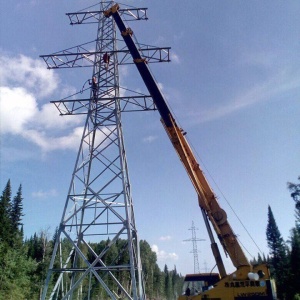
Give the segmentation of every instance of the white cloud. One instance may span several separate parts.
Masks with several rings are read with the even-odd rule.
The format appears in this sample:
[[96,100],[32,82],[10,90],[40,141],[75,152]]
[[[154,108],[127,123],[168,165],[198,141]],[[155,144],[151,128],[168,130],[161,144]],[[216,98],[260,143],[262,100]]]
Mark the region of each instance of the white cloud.
[[170,58],[172,62],[176,63],[180,63],[180,59],[178,55],[174,53],[171,53]]
[[147,143],[151,143],[157,139],[159,137],[155,136],[149,135],[151,136],[148,136],[144,138],[143,137],[143,142]]
[[[82,127],[78,127],[78,124],[82,123],[82,116],[70,117],[60,117],[58,112],[54,105],[49,103],[39,106],[38,99],[43,96],[48,96],[54,92],[58,87],[60,81],[57,75],[52,71],[47,70],[43,63],[39,61],[23,55],[16,57],[10,57],[0,53],[0,75],[1,79],[0,96],[0,130],[1,134],[12,134],[23,138],[40,147],[44,152],[62,149],[72,149],[76,150],[82,134]],[[62,91],[75,91],[73,87],[62,87]],[[53,132],[61,135],[54,137]],[[64,133],[68,130],[67,134]]]
[[37,114],[37,118],[35,120],[35,124],[40,126],[41,128],[48,129],[59,129],[73,126],[82,123],[82,118],[78,116],[59,116],[59,113],[56,107],[52,103],[48,103],[43,105]]
[[62,130],[72,126],[80,121],[82,118],[67,117],[63,118],[58,116],[57,110],[49,104],[45,104],[39,111],[35,97],[24,89],[20,87],[16,88],[0,87],[0,109],[1,125],[0,130],[2,134],[11,134],[18,135],[39,146],[44,151],[51,151],[59,149],[71,149],[77,147],[82,134],[82,127],[77,127],[73,129],[71,133],[58,137],[51,137],[51,134],[48,129],[52,129],[54,128]]
[[167,241],[172,239],[171,236],[167,235],[168,236],[162,236],[158,239],[162,241]]
[[52,189],[48,191],[41,190],[34,192],[32,192],[32,197],[37,198],[44,198],[57,196],[57,191],[54,189]]
[[121,78],[127,78],[125,77],[129,75],[129,73],[128,66],[124,65],[120,65],[119,70],[120,79]]
[[72,149],[77,151],[82,134],[83,128],[81,127],[77,127],[69,134],[64,136],[58,137],[51,137],[44,132],[35,130],[34,129],[23,131],[22,136],[23,137],[37,145],[45,152],[62,149],[68,149],[72,150]]
[[154,245],[151,246],[152,251],[156,253],[158,261],[161,262],[165,262],[165,263],[169,262],[173,262],[178,260],[178,255],[174,252],[167,253],[167,252],[163,250],[159,250],[158,246],[154,244]]
[[26,123],[30,122],[35,114],[37,110],[37,104],[35,99],[33,95],[29,94],[26,90],[20,87],[16,88],[0,87],[0,103],[1,125],[1,132],[4,133],[21,134]]
[[283,70],[267,80],[261,83],[260,83],[246,91],[242,92],[238,96],[224,104],[205,111],[201,111],[200,114],[194,111],[188,114],[193,117],[191,119],[196,121],[196,123],[209,121],[221,118],[237,111],[244,109],[257,103],[257,102],[268,101],[272,98],[282,94],[282,93],[289,92],[295,89],[300,89],[300,74],[292,74],[284,70]]
[[29,57],[22,55],[15,57],[11,57],[7,55],[0,55],[0,70],[1,86],[18,87],[22,87],[32,93],[36,94],[39,98],[43,97],[48,96],[57,88],[60,81],[58,75],[52,70],[48,70],[45,65],[41,60],[33,59]]

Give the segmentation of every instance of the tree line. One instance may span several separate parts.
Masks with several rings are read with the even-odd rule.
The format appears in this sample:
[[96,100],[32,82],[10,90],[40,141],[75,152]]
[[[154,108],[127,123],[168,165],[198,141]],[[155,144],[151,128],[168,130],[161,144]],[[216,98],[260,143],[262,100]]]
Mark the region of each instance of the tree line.
[[[15,196],[12,199],[12,191],[9,179],[0,198],[0,300],[31,299],[40,299],[56,236],[50,237],[49,229],[42,230],[28,238],[24,238],[22,218],[23,214],[23,205],[22,186],[20,185]],[[270,265],[272,275],[276,280],[278,300],[300,300],[300,287],[299,283],[300,273],[300,183],[288,183],[288,189],[292,198],[295,202],[295,225],[290,231],[290,238],[286,241],[282,238],[270,205],[268,209],[268,219],[266,231],[266,238],[269,250],[268,256],[258,254],[257,259],[252,260],[252,264],[266,262]],[[172,271],[165,265],[164,270],[160,270],[157,261],[156,253],[152,251],[150,245],[144,240],[140,241],[141,256],[147,299],[168,300],[176,299],[182,291],[183,277],[177,273],[176,266]],[[93,291],[95,298],[103,299],[107,298],[103,289],[98,285]],[[104,248],[109,241],[103,241],[91,244],[94,249]],[[115,246],[115,251],[119,252],[127,241],[119,239]],[[129,282],[130,278],[123,278]],[[106,258],[109,262],[110,257]]]
[[[42,290],[45,280],[57,234],[55,232],[52,237],[48,229],[41,230],[28,238],[24,238],[23,225],[22,221],[23,213],[23,207],[22,186],[20,185],[15,197],[12,198],[12,191],[10,179],[8,181],[0,198],[0,300],[22,300],[28,299],[37,300],[41,299]],[[140,245],[145,291],[148,299],[152,299],[171,300],[176,299],[182,290],[183,278],[177,271],[175,265],[173,270],[168,270],[167,265],[161,271],[158,265],[156,253],[152,251],[151,247],[145,240],[141,240]],[[107,299],[106,293],[100,285],[96,285],[93,289],[93,299]],[[115,244],[112,253],[121,251],[127,241],[120,239]],[[98,250],[105,247],[109,241],[102,241],[98,243],[92,243],[91,247]],[[104,258],[104,263],[108,262],[112,258],[108,256]],[[121,278],[124,280],[130,284],[130,278]]]
[[[284,241],[276,222],[274,215],[270,206],[268,208],[268,221],[266,233],[268,246],[270,251],[267,259],[265,260],[270,263],[272,273],[276,281],[278,299],[291,300],[300,300],[300,225],[300,183],[293,183],[289,182],[287,185],[291,196],[295,203],[295,226],[290,231],[290,236],[288,240]],[[300,180],[300,175],[297,179]],[[283,214],[285,213],[283,209]]]

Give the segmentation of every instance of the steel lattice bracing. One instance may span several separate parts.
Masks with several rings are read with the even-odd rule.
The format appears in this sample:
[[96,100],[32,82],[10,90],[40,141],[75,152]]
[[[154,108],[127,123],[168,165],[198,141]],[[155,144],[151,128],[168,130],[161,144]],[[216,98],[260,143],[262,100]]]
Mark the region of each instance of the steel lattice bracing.
[[[82,99],[66,99],[59,101],[53,101],[62,115],[75,115],[86,114],[86,121],[60,225],[57,232],[55,244],[43,292],[42,299],[96,299],[95,297],[116,299],[120,297],[128,299],[145,299],[144,290],[142,282],[142,273],[139,249],[139,243],[135,221],[134,212],[122,131],[121,114],[129,106],[135,106],[137,110],[145,110],[154,109],[153,102],[147,100],[150,96],[120,97],[119,84],[117,39],[114,20],[102,16],[102,12],[112,6],[114,2],[101,2],[99,11],[97,15],[98,29],[95,51],[91,51],[93,59],[93,75],[97,78],[98,88],[96,93],[87,88],[84,92],[90,94]],[[104,63],[103,56],[106,52],[110,54],[110,63]],[[92,242],[97,243],[97,247],[93,246]],[[71,18],[75,18],[74,12]]]

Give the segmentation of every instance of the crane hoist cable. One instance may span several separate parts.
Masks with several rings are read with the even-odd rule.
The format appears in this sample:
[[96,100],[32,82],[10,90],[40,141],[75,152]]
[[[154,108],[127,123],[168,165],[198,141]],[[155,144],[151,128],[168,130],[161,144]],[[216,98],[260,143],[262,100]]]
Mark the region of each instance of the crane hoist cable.
[[[212,175],[209,171],[204,162],[201,158],[195,147],[193,145],[191,141],[187,138],[191,147],[201,163],[201,164],[206,171],[206,174],[208,174],[214,184],[222,196],[225,201],[228,205],[239,222],[242,226],[245,231],[254,244],[261,254],[263,254],[263,252],[255,241],[254,239],[247,228],[238,215],[221,189]],[[243,244],[243,248],[253,257],[244,245]]]

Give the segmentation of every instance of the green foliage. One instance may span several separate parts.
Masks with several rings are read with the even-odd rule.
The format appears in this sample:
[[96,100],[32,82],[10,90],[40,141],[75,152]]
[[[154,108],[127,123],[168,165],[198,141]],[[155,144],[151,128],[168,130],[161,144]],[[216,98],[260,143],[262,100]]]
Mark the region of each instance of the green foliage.
[[[39,272],[40,265],[33,255],[28,255],[29,252],[32,251],[30,243],[23,242],[23,231],[22,216],[23,206],[22,187],[20,185],[16,195],[11,202],[11,194],[12,194],[10,181],[9,179],[0,198],[0,283],[0,300],[19,299],[38,299],[40,286],[40,283],[37,289],[37,275]],[[44,279],[44,272],[40,278]],[[37,292],[33,292],[36,288]],[[46,266],[44,268],[46,271]]]
[[0,300],[31,299],[31,295],[30,288],[32,284],[32,278],[31,276],[35,269],[36,265],[34,261],[30,259],[24,254],[26,250],[24,246],[19,249],[9,247],[3,243],[0,243]]
[[257,258],[254,257],[252,260],[250,260],[251,265],[256,266],[254,265],[267,264],[269,265],[270,264],[270,260],[268,256],[267,259],[264,253],[262,257],[260,252],[259,254],[258,252]]
[[50,261],[51,251],[52,253],[52,247],[53,243],[48,238],[48,234],[47,230],[39,231],[39,234],[35,234],[27,240],[25,242],[26,247],[27,251],[27,255],[28,259],[32,259],[36,263],[36,267],[34,271],[31,275],[32,284],[31,287],[31,291],[32,295],[35,295],[37,299],[41,292],[43,286],[47,271]]
[[289,282],[290,280],[290,286],[291,294],[294,295],[298,293],[300,296],[300,288],[299,284],[300,272],[300,232],[295,228],[291,230],[291,241],[290,262],[290,277]]
[[[300,299],[300,288],[299,284],[300,272],[300,182],[299,184],[288,182],[288,188],[291,194],[291,196],[295,202],[295,210],[296,224],[295,228],[291,228],[290,249],[289,256],[290,276],[289,293],[290,298],[296,299]],[[300,180],[300,175],[297,179]]]
[[23,230],[21,220],[23,215],[22,212],[23,208],[22,201],[23,200],[22,195],[22,189],[21,184],[16,195],[11,202],[11,184],[9,179],[5,188],[0,198],[0,242],[10,245],[11,247],[15,247],[19,248],[22,246],[23,234]]
[[145,282],[147,283],[145,287],[146,291],[145,291],[147,296],[151,299],[155,298],[156,293],[154,289],[154,286],[160,281],[156,278],[158,274],[155,271],[157,267],[156,261],[157,261],[156,253],[152,251],[150,245],[145,240],[141,240],[140,243],[141,260],[142,262],[143,274]]
[[[291,229],[291,235],[289,243],[284,242],[276,223],[274,216],[270,207],[268,209],[267,241],[270,251],[270,255],[267,260],[270,264],[272,273],[276,280],[278,298],[283,299],[299,299],[300,291],[299,281],[300,275],[300,184],[292,183],[288,182],[288,188],[291,196],[295,202],[295,207],[296,227]],[[300,181],[300,176],[298,178]]]
[[[300,232],[300,182],[299,184],[288,182],[288,188],[291,194],[291,196],[295,202],[295,206],[296,222],[296,226]],[[298,180],[300,180],[300,176],[299,175]]]

